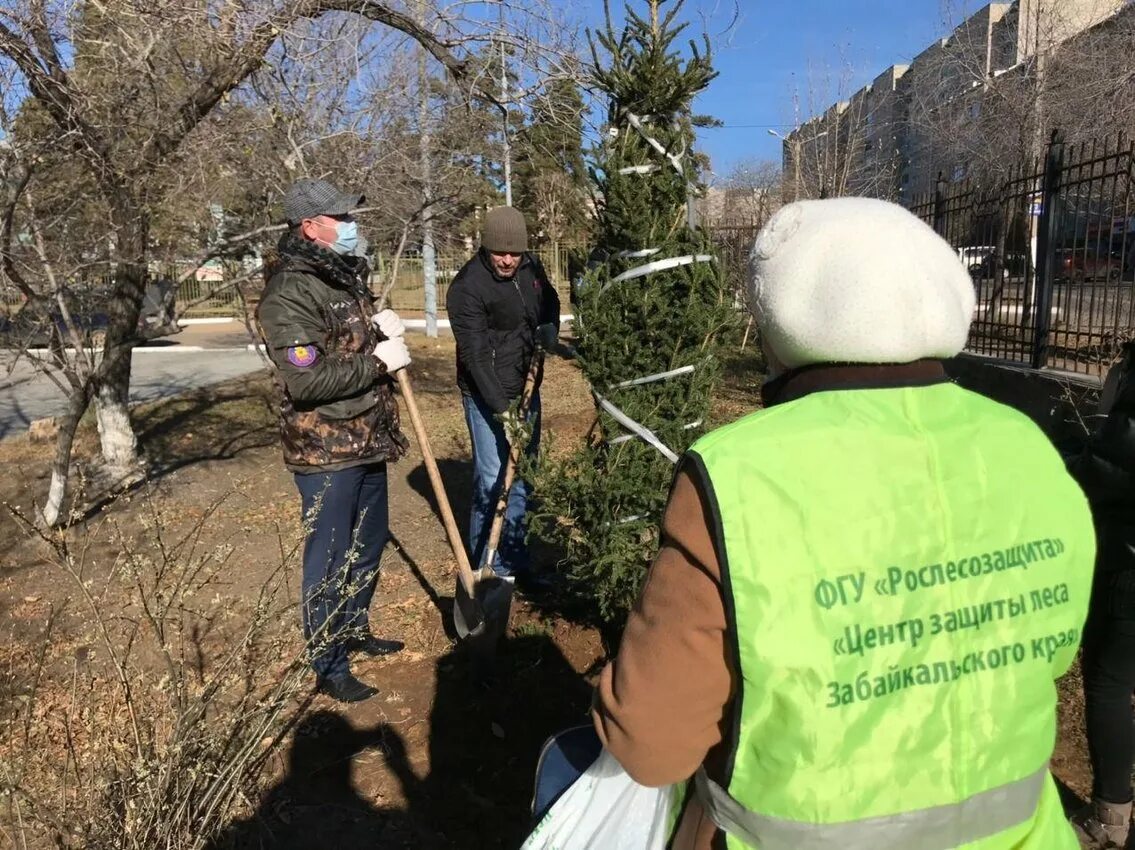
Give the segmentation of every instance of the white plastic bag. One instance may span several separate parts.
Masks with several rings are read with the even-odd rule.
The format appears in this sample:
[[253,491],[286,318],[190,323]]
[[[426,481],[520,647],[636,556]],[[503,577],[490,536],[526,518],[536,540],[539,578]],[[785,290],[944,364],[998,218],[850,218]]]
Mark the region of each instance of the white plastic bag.
[[522,846],[521,850],[664,850],[668,836],[673,786],[650,788],[637,784],[622,768],[613,756],[605,749],[595,762],[554,804]]

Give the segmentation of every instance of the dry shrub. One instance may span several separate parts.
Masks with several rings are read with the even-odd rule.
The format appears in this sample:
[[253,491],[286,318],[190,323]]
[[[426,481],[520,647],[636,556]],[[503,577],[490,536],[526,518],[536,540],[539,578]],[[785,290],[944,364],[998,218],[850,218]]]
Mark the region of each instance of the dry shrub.
[[[69,603],[51,608],[38,642],[5,650],[7,671],[0,699],[10,698],[14,708],[0,719],[0,791],[7,807],[6,827],[17,846],[190,850],[207,846],[224,826],[251,804],[276,750],[311,701],[306,652],[295,639],[295,607],[287,598],[286,575],[296,570],[298,545],[280,546],[279,563],[256,595],[244,601],[226,591],[227,577],[236,568],[233,545],[210,543],[209,525],[226,498],[217,499],[189,528],[162,510],[151,493],[131,515],[132,529],[124,529],[119,514],[45,533],[13,507],[7,509],[46,552],[47,569],[67,584]],[[109,550],[110,570],[94,563]]]

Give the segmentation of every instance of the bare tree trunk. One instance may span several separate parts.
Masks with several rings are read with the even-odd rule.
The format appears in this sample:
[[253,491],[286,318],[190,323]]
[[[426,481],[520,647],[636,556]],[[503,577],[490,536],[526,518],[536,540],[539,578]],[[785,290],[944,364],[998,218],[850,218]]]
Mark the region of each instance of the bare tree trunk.
[[[104,383],[99,388],[95,401],[96,407],[96,417],[100,442],[101,455],[109,473],[113,475],[126,474],[137,466],[138,461],[137,448],[137,439],[130,420],[128,404],[124,403],[116,387]],[[129,386],[128,376],[125,380],[125,386]]]
[[129,415],[129,396],[132,354],[146,282],[147,270],[145,260],[148,234],[146,218],[130,205],[123,205],[115,217],[120,263],[116,274],[115,289],[108,311],[108,325],[95,402],[102,457],[108,474],[113,477],[124,477],[138,466],[137,441]]
[[[419,91],[419,155],[421,168],[423,213],[422,218],[422,240],[421,249],[426,329],[427,338],[438,337],[437,311],[437,267],[433,220],[433,179],[429,106],[430,86],[426,51],[421,48],[418,52]],[[422,0],[419,5],[421,20],[424,26],[426,18],[426,3]]]
[[56,440],[55,452],[52,464],[50,484],[45,503],[39,514],[40,521],[47,528],[56,527],[59,523],[68,492],[68,478],[75,435],[81,418],[89,406],[90,396],[90,384],[85,382],[74,389],[69,401],[67,411],[60,424],[60,430]]

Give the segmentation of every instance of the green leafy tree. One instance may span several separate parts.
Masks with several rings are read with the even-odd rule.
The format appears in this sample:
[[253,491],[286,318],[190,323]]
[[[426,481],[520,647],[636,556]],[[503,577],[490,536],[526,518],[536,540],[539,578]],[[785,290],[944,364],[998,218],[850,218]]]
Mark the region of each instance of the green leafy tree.
[[[588,442],[564,461],[546,462],[536,481],[544,505],[533,518],[534,529],[561,547],[576,585],[587,588],[604,620],[618,626],[634,599],[657,549],[658,527],[678,457],[703,430],[718,372],[718,340],[736,317],[728,303],[706,233],[688,223],[689,200],[699,190],[698,161],[692,151],[695,124],[705,122],[691,114],[692,99],[714,79],[707,38],[701,49],[692,41],[686,56],[674,46],[684,27],[676,21],[683,3],[647,0],[645,15],[627,8],[625,26],[617,32],[608,17],[606,32],[591,36],[595,81],[609,97],[608,128],[595,173],[602,200],[598,209],[596,262],[579,287],[576,305],[579,363],[597,398],[597,421]],[[668,379],[633,385],[625,382],[685,368],[691,370]],[[630,435],[625,418],[649,432],[649,439]],[[648,272],[643,265],[661,263]]]
[[516,205],[526,216],[536,239],[541,242],[581,242],[588,237],[590,225],[588,175],[583,156],[582,117],[584,106],[577,82],[564,78],[550,85],[545,96],[534,105],[529,121],[518,134],[515,175]]

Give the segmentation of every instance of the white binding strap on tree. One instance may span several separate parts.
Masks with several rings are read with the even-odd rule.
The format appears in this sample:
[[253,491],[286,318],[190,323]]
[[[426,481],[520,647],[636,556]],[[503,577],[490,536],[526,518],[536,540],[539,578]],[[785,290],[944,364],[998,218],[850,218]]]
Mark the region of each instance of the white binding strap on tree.
[[638,259],[652,256],[660,252],[660,248],[650,248],[633,251],[623,251],[617,252],[614,256],[615,259]]
[[[633,515],[628,517],[620,519],[613,524],[615,525],[622,525],[649,519],[648,515]],[[609,528],[612,524],[610,521],[604,524],[604,528]]]
[[641,438],[660,452],[672,463],[678,463],[679,457],[670,449],[650,430],[634,420],[597,392],[593,390],[593,394],[602,409],[606,412],[621,425]]
[[621,175],[644,175],[653,173],[661,170],[659,166],[651,164],[649,165],[632,166],[619,169],[617,173]]
[[676,377],[694,372],[696,367],[693,363],[679,368],[634,379],[629,380],[612,385],[608,390],[614,390],[637,386],[670,379]]
[[685,176],[685,170],[682,164],[682,159],[685,155],[685,151],[675,154],[670,153],[661,143],[647,133],[642,123],[644,118],[628,112],[627,117],[628,121],[632,126],[652,148],[667,158],[670,163],[680,175]]
[[687,255],[662,259],[632,268],[611,279],[600,291],[601,293],[614,284],[641,277],[657,272],[697,263],[712,262],[716,259],[713,255],[698,254],[700,255]]
[[[626,434],[618,437],[610,441],[610,445],[617,445],[641,438],[636,434]],[[697,421],[684,425],[682,430],[692,430],[702,426],[704,420],[697,420]]]

